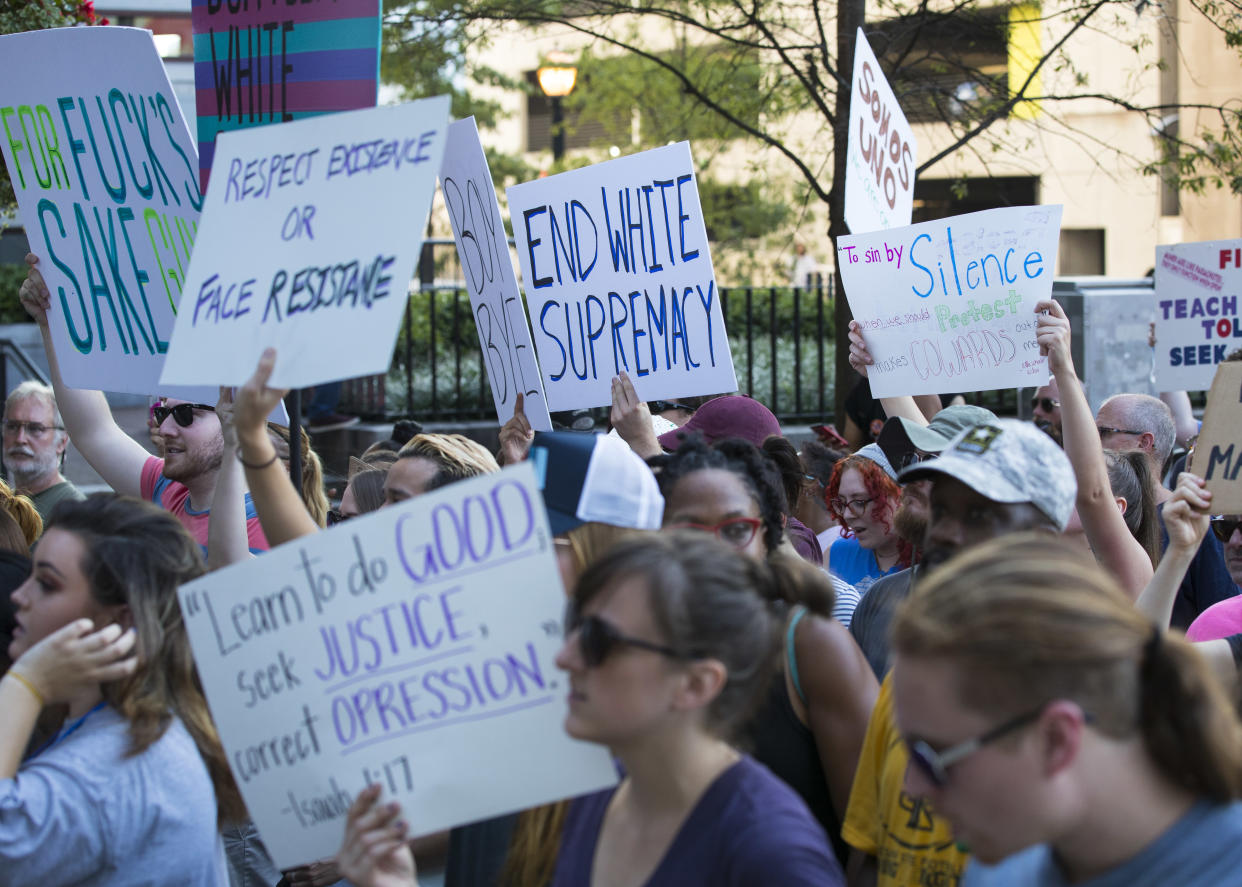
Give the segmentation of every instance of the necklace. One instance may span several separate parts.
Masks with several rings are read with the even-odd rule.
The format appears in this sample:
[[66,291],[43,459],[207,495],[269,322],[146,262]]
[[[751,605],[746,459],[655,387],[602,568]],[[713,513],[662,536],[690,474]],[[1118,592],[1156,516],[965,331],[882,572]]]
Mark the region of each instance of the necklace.
[[105,707],[106,701],[100,701],[85,714],[64,726],[58,734],[30,755],[28,759],[32,759],[60,743],[77,730],[95,713]]

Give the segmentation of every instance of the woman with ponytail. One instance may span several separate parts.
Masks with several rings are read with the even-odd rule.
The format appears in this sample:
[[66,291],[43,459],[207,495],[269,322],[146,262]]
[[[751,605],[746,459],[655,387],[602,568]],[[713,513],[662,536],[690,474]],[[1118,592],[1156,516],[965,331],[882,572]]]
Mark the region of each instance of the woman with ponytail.
[[1242,731],[1230,701],[1197,652],[1179,636],[1163,634],[1131,604],[1117,582],[1080,549],[1045,534],[1006,537],[969,550],[931,574],[899,612],[894,627],[894,697],[898,725],[911,751],[906,790],[925,799],[952,824],[957,840],[968,847],[974,859],[963,883],[969,887],[1038,887],[1067,884],[1203,887],[1237,883],[1242,856]]

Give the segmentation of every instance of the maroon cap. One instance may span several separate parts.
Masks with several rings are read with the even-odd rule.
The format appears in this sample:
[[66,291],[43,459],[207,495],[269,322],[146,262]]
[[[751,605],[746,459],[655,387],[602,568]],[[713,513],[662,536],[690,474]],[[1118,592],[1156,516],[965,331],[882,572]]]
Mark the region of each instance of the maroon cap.
[[685,437],[697,433],[709,444],[723,438],[738,437],[749,441],[759,448],[767,437],[781,434],[779,423],[771,411],[758,401],[746,395],[727,395],[712,399],[702,405],[685,425],[659,436],[659,443],[666,450],[675,451]]

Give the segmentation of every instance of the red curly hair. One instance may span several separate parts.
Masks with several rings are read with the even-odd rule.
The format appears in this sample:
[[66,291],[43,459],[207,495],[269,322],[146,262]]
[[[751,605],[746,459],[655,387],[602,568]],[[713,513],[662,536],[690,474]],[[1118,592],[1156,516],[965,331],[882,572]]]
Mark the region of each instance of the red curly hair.
[[[830,515],[842,528],[842,538],[851,538],[853,534],[844,516],[835,509],[832,503],[838,496],[842,477],[845,471],[855,469],[860,473],[867,493],[874,501],[871,518],[883,524],[887,533],[892,534],[891,514],[898,508],[901,495],[901,487],[872,459],[856,454],[852,454],[836,463],[829,480],[824,489],[824,503]],[[896,537],[898,541],[897,568],[905,568],[911,565],[914,554],[913,545],[900,537]],[[889,516],[884,516],[887,509]]]

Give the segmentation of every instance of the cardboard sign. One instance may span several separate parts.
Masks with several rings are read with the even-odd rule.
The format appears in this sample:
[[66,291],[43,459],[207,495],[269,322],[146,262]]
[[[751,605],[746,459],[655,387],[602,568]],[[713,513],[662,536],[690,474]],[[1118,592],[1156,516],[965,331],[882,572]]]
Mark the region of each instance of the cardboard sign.
[[551,423],[523,303],[509,253],[508,240],[489,168],[473,116],[449,125],[446,150],[440,172],[441,186],[453,230],[460,264],[466,275],[472,311],[499,421],[502,425],[513,416],[517,394],[524,393],[524,412],[534,430],[551,430]]
[[149,31],[127,28],[95,27],[54,29],[0,37],[0,56],[5,74],[0,77],[0,147],[17,196],[22,224],[52,297],[49,323],[62,375],[68,386],[140,394],[154,394],[168,345],[202,205],[193,143]]
[[249,378],[265,346],[276,346],[279,355],[271,383],[275,387],[304,387],[338,379],[388,371],[443,153],[449,105],[448,96],[222,134],[216,147],[216,185],[208,192],[199,234],[186,279],[183,306],[175,326],[162,379],[166,383],[239,385]]
[[1202,390],[1211,386],[1217,367],[1228,353],[1242,346],[1242,313],[1239,309],[1239,297],[1242,293],[1242,239],[1179,244],[1157,247],[1155,268],[1156,336],[1155,373],[1159,391]]
[[915,137],[867,40],[859,27],[856,35],[846,168],[845,219],[851,232],[855,234],[910,225],[911,221],[917,152]]
[[250,813],[279,868],[332,856],[341,844],[347,808],[358,791],[374,781],[401,804],[412,835],[418,835],[604,788],[617,780],[606,748],[570,739],[564,731],[568,682],[555,666],[565,605],[542,501],[529,463],[496,474],[464,481],[273,550],[258,558],[204,576],[178,591],[193,651],[215,722]]
[[626,370],[643,400],[732,392],[737,387],[688,143],[683,142],[507,188],[510,212],[548,406],[552,411],[611,404],[611,378]]
[[851,311],[861,325],[875,363],[868,372],[874,397],[970,391],[1042,385],[1048,380],[1047,358],[1040,357],[1035,335],[1035,303],[1050,296],[1056,266],[1061,206],[1038,206],[988,210],[888,231],[839,238],[837,259]]
[[1218,514],[1242,514],[1242,361],[1231,361],[1218,364],[1209,394],[1202,428],[1192,454],[1189,470],[1205,479],[1207,488],[1212,494],[1212,511]]
[[296,120],[329,112],[372,107],[376,105],[381,31],[380,0],[302,0],[298,2],[243,2],[239,0],[191,0],[194,40],[195,78],[201,183],[206,192],[217,133],[246,127]]

